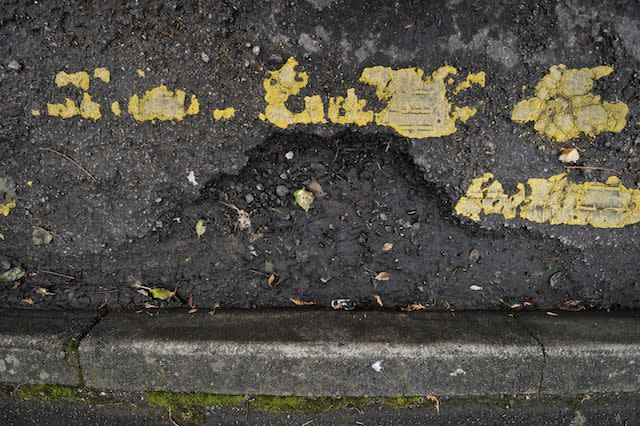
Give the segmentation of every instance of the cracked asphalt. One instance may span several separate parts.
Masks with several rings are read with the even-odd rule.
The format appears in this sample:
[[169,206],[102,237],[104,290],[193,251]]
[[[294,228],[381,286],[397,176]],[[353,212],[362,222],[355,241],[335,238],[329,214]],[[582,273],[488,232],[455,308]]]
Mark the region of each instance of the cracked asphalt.
[[[3,1],[0,11],[0,190],[7,214],[0,216],[0,272],[19,269],[25,276],[0,284],[0,305],[71,308],[213,307],[280,307],[305,302],[321,308],[512,309],[637,309],[640,303],[639,225],[631,223],[619,229],[541,222],[484,213],[478,222],[457,214],[454,208],[473,180],[491,172],[510,195],[520,182],[565,173],[572,183],[603,182],[614,174],[628,190],[638,190],[640,23],[640,5],[626,1],[498,1],[487,7],[485,2],[335,1],[194,2],[41,2]],[[295,124],[284,129],[260,118],[266,107],[264,80],[295,56],[299,71],[308,73],[308,84],[286,101],[291,111],[305,111],[304,97],[318,96],[324,104],[353,88],[370,109],[380,114],[387,102],[359,78],[366,67],[421,68],[426,76],[447,64],[457,68],[456,83],[469,73],[486,72],[486,85],[446,96],[453,106],[474,108],[475,114],[446,136],[405,138],[389,125]],[[592,93],[606,102],[627,104],[626,125],[620,132],[599,132],[560,143],[511,118],[514,105],[533,94],[537,82],[559,63],[571,68],[610,66],[614,72],[594,82]],[[179,120],[138,122],[127,111],[127,99],[161,85],[197,96],[201,113]],[[110,70],[110,83],[92,80],[88,93],[102,108],[101,119],[49,117],[46,104],[82,99],[82,89],[53,84],[57,72],[91,71],[100,66]],[[307,213],[297,204],[292,192],[306,187],[316,198]],[[569,168],[558,159],[561,148],[577,148],[580,159]],[[175,289],[175,297],[160,301],[149,293],[149,288]],[[214,120],[211,111],[231,107],[236,111],[231,119]],[[207,231],[198,237],[194,228],[201,219]],[[116,100],[122,107],[121,117],[109,110]]]

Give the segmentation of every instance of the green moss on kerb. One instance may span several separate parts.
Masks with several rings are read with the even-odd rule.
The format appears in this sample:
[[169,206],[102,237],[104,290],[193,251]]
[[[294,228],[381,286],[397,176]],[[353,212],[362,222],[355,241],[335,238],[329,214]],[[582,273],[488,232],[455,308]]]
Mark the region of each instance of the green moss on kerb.
[[34,400],[34,399],[46,401],[54,401],[74,399],[78,398],[78,389],[71,386],[56,385],[40,384],[34,384],[30,385],[22,385],[16,389],[16,394],[23,399],[28,400]]
[[240,407],[244,400],[244,396],[240,395],[223,395],[200,393],[181,393],[161,391],[145,392],[146,398],[151,405],[167,408],[174,408],[181,411],[201,407],[211,407],[234,408]]
[[266,396],[256,396],[250,403],[251,407],[262,411],[273,412],[292,412],[315,413],[324,411],[337,410],[344,407],[349,407],[364,408],[367,403],[367,398],[333,398],[329,397],[315,398],[311,398],[295,396]]

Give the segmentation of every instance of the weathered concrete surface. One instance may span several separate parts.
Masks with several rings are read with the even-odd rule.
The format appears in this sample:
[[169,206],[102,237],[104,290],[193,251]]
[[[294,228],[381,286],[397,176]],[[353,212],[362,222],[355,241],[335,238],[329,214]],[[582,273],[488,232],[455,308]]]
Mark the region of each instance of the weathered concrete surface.
[[78,364],[78,355],[75,349],[82,335],[87,332],[99,315],[92,313],[26,310],[1,310],[0,315],[0,382],[9,383],[40,383],[74,385],[81,385]]
[[202,391],[213,393],[321,396],[442,395],[528,394],[538,391],[543,359],[539,344],[508,316],[501,313],[459,313],[455,315],[430,313],[395,314],[378,312],[362,313],[310,311],[306,312],[278,311],[257,313],[243,312],[222,312],[212,317],[207,314],[188,316],[183,312],[160,312],[155,315],[120,313],[107,315],[80,344],[80,361],[86,383],[89,387],[128,390]]
[[562,314],[558,317],[549,316],[542,313],[527,313],[518,317],[518,321],[532,333],[543,346],[545,354],[545,366],[541,392],[548,394],[557,394],[561,395],[596,392],[640,392],[640,316],[636,314],[620,314],[612,315],[603,313],[575,314]]

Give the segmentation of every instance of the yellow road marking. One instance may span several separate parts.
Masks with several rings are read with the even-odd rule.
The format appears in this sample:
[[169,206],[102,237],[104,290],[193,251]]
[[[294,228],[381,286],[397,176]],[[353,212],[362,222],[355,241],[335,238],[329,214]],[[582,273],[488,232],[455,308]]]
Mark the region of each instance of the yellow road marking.
[[195,95],[191,96],[189,108],[185,108],[186,93],[182,90],[170,91],[163,85],[157,87],[146,92],[141,100],[135,93],[130,99],[128,103],[128,112],[138,121],[150,121],[183,120],[185,116],[191,115],[195,115],[199,113],[199,103]]
[[512,114],[512,121],[523,123],[533,121],[535,130],[558,142],[562,142],[572,139],[578,138],[581,133],[594,137],[598,134],[604,132],[620,132],[626,125],[626,116],[629,110],[627,105],[622,102],[602,102],[600,97],[592,93],[594,80],[607,76],[613,72],[613,68],[608,66],[599,66],[592,68],[569,69],[564,64],[551,66],[548,73],[536,84],[535,95],[519,102],[514,108]]
[[90,79],[88,72],[82,71],[78,72],[69,74],[63,71],[61,71],[56,74],[55,80],[55,84],[59,87],[63,87],[69,84],[82,89],[86,91],[89,89]]
[[221,119],[227,120],[233,118],[235,115],[235,109],[232,107],[226,107],[228,108],[220,109],[214,109],[212,116],[216,121],[219,120],[223,120]]
[[99,67],[101,68],[96,68],[93,73],[93,77],[101,80],[105,83],[110,83],[110,73],[108,69],[104,67]]
[[490,173],[486,173],[481,177],[474,179],[468,188],[465,196],[461,197],[455,207],[456,213],[476,221],[480,221],[480,214],[498,214],[509,220],[516,217],[539,223],[578,225],[589,225],[596,228],[621,228],[628,225],[640,222],[640,190],[624,187],[616,176],[611,176],[604,182],[570,183],[565,173],[545,178],[532,178],[527,180],[528,192],[522,183],[517,184],[517,193],[508,196],[499,181]]

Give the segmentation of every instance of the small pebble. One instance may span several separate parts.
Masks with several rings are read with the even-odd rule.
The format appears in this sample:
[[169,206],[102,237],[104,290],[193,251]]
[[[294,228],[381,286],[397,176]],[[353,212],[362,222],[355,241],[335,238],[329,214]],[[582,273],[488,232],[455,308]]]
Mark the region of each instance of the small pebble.
[[288,177],[286,173],[284,172],[280,174],[280,178],[284,180],[287,180]]
[[256,188],[259,192],[260,191],[264,190],[264,186],[260,183],[259,182],[256,186]]
[[244,62],[244,67],[247,68],[250,66],[250,61],[245,59]]
[[201,60],[206,63],[208,63],[210,61],[210,57],[207,53],[203,52],[201,52]]
[[257,45],[252,48],[252,53],[256,56],[258,56],[259,55],[261,50],[260,46],[257,46]]
[[246,194],[245,197],[246,202],[250,204],[251,203],[254,201],[254,196],[251,194]]
[[12,60],[8,63],[7,67],[8,69],[16,71],[20,70],[22,68],[21,64],[17,61],[16,60]]
[[280,197],[284,197],[288,195],[290,191],[286,186],[282,185],[278,185],[276,188],[276,194]]
[[294,155],[295,154],[291,151],[289,151],[285,154],[285,158],[288,160],[289,160],[293,159]]

